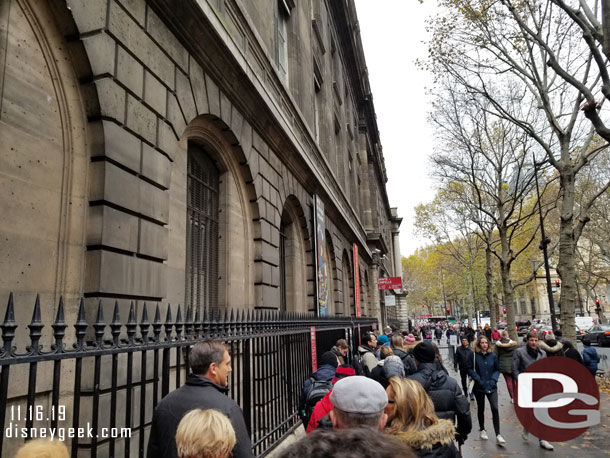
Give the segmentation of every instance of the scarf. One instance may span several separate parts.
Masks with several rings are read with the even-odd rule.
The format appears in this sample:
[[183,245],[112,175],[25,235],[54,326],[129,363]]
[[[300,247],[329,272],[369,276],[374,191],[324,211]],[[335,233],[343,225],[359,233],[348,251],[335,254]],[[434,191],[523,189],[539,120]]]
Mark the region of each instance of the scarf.
[[527,344],[526,348],[529,355],[535,360],[537,359],[538,355],[538,349],[533,349],[528,345]]

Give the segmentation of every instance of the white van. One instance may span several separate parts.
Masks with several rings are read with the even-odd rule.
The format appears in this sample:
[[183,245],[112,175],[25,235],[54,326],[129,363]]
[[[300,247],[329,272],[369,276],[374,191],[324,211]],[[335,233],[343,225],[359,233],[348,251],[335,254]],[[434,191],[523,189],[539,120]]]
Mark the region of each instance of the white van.
[[587,316],[583,316],[585,317],[575,317],[575,325],[579,327],[579,329],[584,330],[588,329],[594,325],[593,317]]

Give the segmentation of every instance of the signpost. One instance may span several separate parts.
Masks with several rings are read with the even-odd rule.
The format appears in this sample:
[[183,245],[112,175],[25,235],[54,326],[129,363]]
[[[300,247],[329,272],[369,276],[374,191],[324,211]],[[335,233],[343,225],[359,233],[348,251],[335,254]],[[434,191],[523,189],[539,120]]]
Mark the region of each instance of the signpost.
[[402,277],[383,277],[378,279],[378,290],[397,289],[402,289]]

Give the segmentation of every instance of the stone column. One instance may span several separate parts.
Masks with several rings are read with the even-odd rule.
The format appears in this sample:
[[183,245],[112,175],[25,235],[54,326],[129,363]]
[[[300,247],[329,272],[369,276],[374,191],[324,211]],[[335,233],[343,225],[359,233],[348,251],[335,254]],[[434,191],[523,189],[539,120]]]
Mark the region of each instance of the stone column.
[[369,316],[375,317],[379,320],[380,326],[383,322],[382,317],[382,313],[380,305],[380,294],[377,286],[379,277],[379,255],[374,251],[371,264],[369,267],[369,273],[371,293],[371,301],[370,306],[368,312]]

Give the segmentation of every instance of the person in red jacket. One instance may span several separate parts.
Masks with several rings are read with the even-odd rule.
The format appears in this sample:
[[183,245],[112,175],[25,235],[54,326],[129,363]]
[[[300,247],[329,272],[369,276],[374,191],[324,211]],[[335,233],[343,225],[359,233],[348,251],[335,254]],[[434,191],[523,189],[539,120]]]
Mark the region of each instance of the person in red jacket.
[[[331,389],[315,406],[312,412],[312,414],[306,430],[306,435],[316,430],[319,426],[318,421],[326,417],[333,408],[333,404],[330,399]],[[335,376],[332,380],[333,385],[339,380],[345,377],[355,375],[355,369],[349,365],[342,365],[337,368]],[[329,425],[331,424],[329,419]]]

